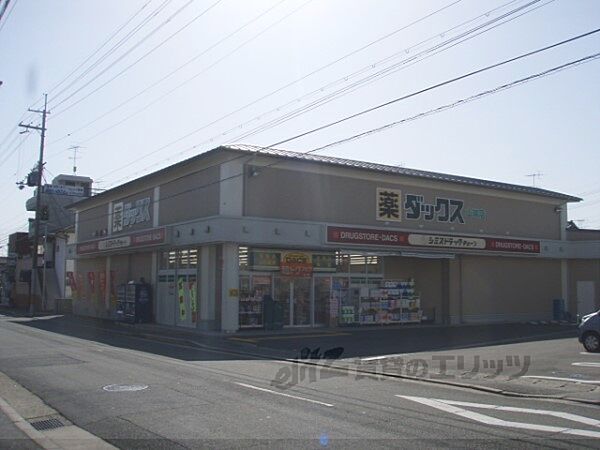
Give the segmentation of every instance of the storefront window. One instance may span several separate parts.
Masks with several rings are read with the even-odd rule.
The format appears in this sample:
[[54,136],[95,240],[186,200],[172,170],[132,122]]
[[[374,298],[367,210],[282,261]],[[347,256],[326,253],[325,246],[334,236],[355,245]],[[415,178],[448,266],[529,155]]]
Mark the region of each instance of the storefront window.
[[159,268],[162,270],[176,269],[176,251],[167,251],[165,252],[161,252]]
[[239,246],[239,269],[242,270],[248,270],[248,247]]
[[342,324],[360,324],[361,296],[368,296],[369,289],[378,287],[382,277],[382,258],[377,255],[355,253],[291,250],[239,247],[240,289],[239,323],[241,328],[267,326],[268,319],[265,315],[264,294],[273,295],[273,301],[280,307],[284,326],[336,326]]

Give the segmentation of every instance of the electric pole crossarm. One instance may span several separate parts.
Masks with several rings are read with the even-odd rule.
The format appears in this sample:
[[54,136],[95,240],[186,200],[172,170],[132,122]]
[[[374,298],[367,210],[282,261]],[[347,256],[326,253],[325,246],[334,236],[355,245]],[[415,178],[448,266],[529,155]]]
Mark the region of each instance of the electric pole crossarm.
[[40,131],[44,131],[47,130],[43,127],[40,127],[31,125],[23,124],[21,121],[18,126],[28,129],[32,129]]

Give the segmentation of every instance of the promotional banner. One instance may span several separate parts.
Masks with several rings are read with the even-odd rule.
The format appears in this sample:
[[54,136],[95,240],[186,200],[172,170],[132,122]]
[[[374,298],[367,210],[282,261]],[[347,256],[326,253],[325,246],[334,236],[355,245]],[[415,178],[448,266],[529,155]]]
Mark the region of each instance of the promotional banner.
[[117,271],[115,270],[111,270],[110,273],[110,281],[109,279],[110,287],[110,296],[111,304],[116,305],[117,301]]
[[85,292],[84,279],[83,273],[78,272],[76,273],[77,281],[76,285],[79,288],[77,292],[78,296],[77,298],[80,300],[85,296]]
[[91,298],[95,300],[96,299],[95,282],[95,273],[93,272],[88,272],[87,277],[88,275],[88,285],[90,290],[91,296]]
[[180,320],[183,321],[186,319],[187,314],[185,300],[185,277],[180,276],[178,279],[177,284],[178,296],[179,308]]
[[197,322],[198,314],[197,305],[198,307],[197,290],[197,283],[196,279],[194,279],[189,281],[188,285],[192,316],[192,322],[195,323]]
[[103,302],[106,297],[106,281],[107,283],[106,277],[106,273],[105,271],[101,271],[100,273],[99,271],[99,282],[100,294],[100,298]]
[[68,283],[68,285],[71,289],[71,294],[72,298],[78,298],[78,287],[74,272],[68,271],[66,272]]

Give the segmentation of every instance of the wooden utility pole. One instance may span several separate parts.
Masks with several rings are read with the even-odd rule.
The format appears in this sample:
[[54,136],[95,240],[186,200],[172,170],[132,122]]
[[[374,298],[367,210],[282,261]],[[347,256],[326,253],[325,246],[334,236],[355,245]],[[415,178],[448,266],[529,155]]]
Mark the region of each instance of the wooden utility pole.
[[32,251],[32,264],[31,277],[29,287],[29,292],[28,309],[30,314],[34,314],[34,300],[33,302],[34,287],[37,282],[38,256],[38,246],[40,226],[40,212],[43,168],[44,162],[44,147],[46,127],[46,118],[48,113],[47,108],[47,93],[44,96],[44,110],[37,110],[29,109],[30,112],[42,114],[42,122],[41,127],[19,123],[20,126],[26,129],[33,129],[41,132],[41,138],[37,172],[36,207],[35,212],[34,235],[34,239]]

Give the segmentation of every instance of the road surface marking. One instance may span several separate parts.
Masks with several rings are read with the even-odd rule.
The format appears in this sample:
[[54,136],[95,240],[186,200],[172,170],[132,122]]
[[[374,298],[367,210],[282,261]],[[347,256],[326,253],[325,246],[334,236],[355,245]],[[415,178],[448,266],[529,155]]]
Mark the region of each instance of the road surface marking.
[[333,407],[335,405],[311,399],[279,392],[264,388],[259,387],[252,385],[247,384],[238,382],[235,382],[235,384],[248,388],[256,390],[273,394],[295,399],[317,404],[329,407]]
[[374,357],[361,358],[361,361],[371,361],[384,359],[398,357],[404,356],[407,354],[387,354],[389,355],[372,356]]
[[600,363],[598,362],[575,362],[571,364],[574,366],[593,367],[600,367]]
[[580,352],[581,355],[592,356],[600,356],[600,353],[584,352]]
[[321,337],[340,336],[347,336],[351,333],[337,332],[335,333],[329,333],[307,334],[281,335],[276,336],[254,337],[250,337],[246,338],[242,337],[230,337],[229,340],[255,343],[259,341],[277,340],[298,339],[307,338],[305,339]]
[[528,376],[523,376],[520,378],[526,378],[543,379],[559,381],[567,381],[579,383],[590,384],[596,384],[600,385],[600,380],[586,380],[571,378],[562,377],[540,376],[526,375]]
[[568,413],[564,413],[546,410],[539,410],[526,408],[506,407],[495,405],[472,403],[438,399],[431,399],[420,397],[397,395],[397,397],[409,400],[432,407],[439,410],[488,425],[504,427],[573,435],[585,437],[600,438],[600,431],[593,431],[581,429],[534,424],[531,423],[508,421],[500,419],[464,409],[457,406],[466,406],[477,408],[526,413],[548,416],[558,417],[598,427],[600,426],[600,421],[586,417]]

